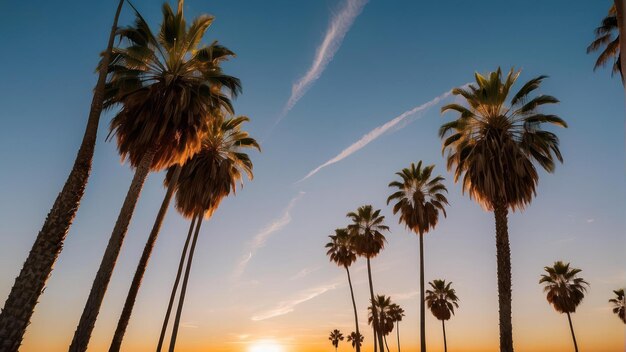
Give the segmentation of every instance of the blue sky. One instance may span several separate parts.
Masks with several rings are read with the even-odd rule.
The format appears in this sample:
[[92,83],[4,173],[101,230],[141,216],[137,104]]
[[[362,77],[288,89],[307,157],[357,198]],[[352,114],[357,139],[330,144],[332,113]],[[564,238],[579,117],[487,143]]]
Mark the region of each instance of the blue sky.
[[[417,288],[417,240],[397,224],[385,202],[393,173],[417,160],[438,164],[435,170],[446,177],[451,203],[448,216],[427,240],[427,280],[442,276],[456,283],[463,303],[449,334],[453,337],[475,318],[489,327],[476,332],[477,339],[491,340],[497,333],[493,218],[462,194],[445,169],[436,129],[452,116],[440,117],[438,104],[401,128],[381,136],[361,150],[298,184],[300,179],[375,128],[405,112],[473,79],[473,73],[513,67],[522,68],[522,82],[541,74],[550,75],[540,91],[558,97],[562,103],[547,110],[563,117],[571,127],[558,131],[565,161],[552,176],[542,172],[537,197],[527,211],[510,215],[516,339],[530,334],[538,341],[567,328],[561,318],[548,307],[537,283],[542,267],[562,258],[581,268],[592,288],[579,313],[582,326],[605,326],[609,337],[623,332],[608,312],[602,310],[612,291],[626,282],[624,204],[626,185],[624,175],[624,94],[618,78],[611,78],[609,70],[592,71],[595,56],[584,54],[595,28],[608,9],[610,1],[529,1],[511,6],[495,1],[466,2],[369,1],[355,20],[327,68],[277,126],[293,86],[309,69],[333,15],[340,13],[345,1],[186,1],[185,13],[188,18],[207,12],[217,17],[205,40],[217,39],[239,55],[224,65],[225,71],[241,78],[245,90],[235,104],[236,111],[253,119],[246,128],[262,142],[263,153],[253,155],[256,179],[227,201],[203,227],[188,299],[181,347],[191,350],[210,335],[244,343],[251,339],[276,338],[288,345],[304,338],[326,344],[326,332],[337,325],[349,330],[352,317],[342,271],[328,264],[322,248],[332,230],[346,224],[345,213],[369,202],[382,210],[392,228],[387,249],[374,263],[380,271],[375,279],[380,292],[405,297]],[[0,20],[3,43],[0,87],[2,127],[0,133],[0,244],[0,297],[6,297],[39,228],[68,173],[81,138],[95,81],[94,68],[107,36],[116,2],[22,2],[3,3]],[[33,351],[44,342],[53,350],[63,350],[70,339],[132,175],[127,165],[120,165],[114,144],[105,140],[111,111],[102,116],[92,176],[80,210],[26,338],[24,350]],[[188,224],[170,208],[129,329],[129,340],[137,350],[150,350],[157,330]],[[162,174],[152,174],[145,185],[95,331],[95,350],[109,339],[139,254],[163,196]],[[135,4],[155,29],[160,20],[160,2],[136,0]],[[588,328],[579,339],[592,350],[605,334]],[[417,299],[407,300],[407,331],[417,327]],[[240,276],[234,273],[252,249],[256,250]],[[250,319],[281,310],[289,313],[260,321]],[[432,318],[431,343],[438,342],[437,323]],[[133,17],[126,7],[120,23],[128,24]],[[228,321],[215,323],[216,314],[229,314]],[[366,291],[357,293],[364,307]],[[365,288],[363,274],[357,286]],[[54,333],[46,329],[54,322]]]

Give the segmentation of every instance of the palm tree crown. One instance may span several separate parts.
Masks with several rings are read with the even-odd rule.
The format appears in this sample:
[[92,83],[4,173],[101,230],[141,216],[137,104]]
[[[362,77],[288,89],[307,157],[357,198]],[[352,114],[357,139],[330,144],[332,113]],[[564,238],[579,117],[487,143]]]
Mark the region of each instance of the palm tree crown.
[[361,346],[363,342],[364,338],[360,333],[352,332],[351,333],[347,338],[347,341],[351,342],[351,344],[353,348],[357,346]]
[[335,230],[335,235],[329,235],[330,240],[325,247],[328,248],[327,253],[331,261],[342,267],[348,267],[356,261],[357,257],[350,240],[350,236],[347,229],[344,228]]
[[432,289],[426,290],[426,295],[425,299],[428,307],[434,316],[439,320],[449,320],[454,313],[454,309],[459,307],[458,300],[455,290],[451,288],[452,282],[446,283],[446,280],[435,280],[429,283]]
[[444,180],[442,176],[431,177],[434,165],[427,166],[423,168],[420,160],[416,166],[413,162],[410,167],[396,173],[403,181],[393,181],[388,186],[399,189],[387,198],[387,205],[392,201],[396,201],[393,210],[394,214],[400,212],[400,222],[404,222],[406,226],[416,233],[423,234],[436,226],[439,216],[439,210],[446,216],[444,205],[449,204],[443,192],[447,192],[446,187],[440,182]]
[[594,33],[596,38],[587,48],[587,53],[602,51],[595,62],[594,69],[595,70],[606,65],[611,62],[612,64],[612,73],[621,73],[620,62],[620,51],[617,12],[614,3],[610,8],[607,15],[602,21],[600,26],[595,29]]
[[[176,203],[176,208],[183,216],[190,218],[197,214],[205,214],[205,216],[211,216],[223,198],[236,191],[237,182],[242,182],[245,173],[251,180],[253,176],[252,171],[253,166],[249,157],[243,150],[250,148],[261,150],[257,142],[241,129],[242,124],[250,119],[243,116],[225,119],[218,115],[209,124],[209,132],[202,141],[202,149],[191,159],[183,165],[177,184]],[[169,169],[164,182],[168,184],[174,172],[174,168]]]
[[401,308],[398,304],[394,303],[392,303],[389,312],[390,315],[392,320],[396,323],[402,321],[403,317],[405,316],[405,312],[403,308]]
[[626,324],[626,305],[624,289],[621,289],[613,291],[616,296],[615,298],[608,300],[610,301],[608,302],[613,304],[613,313],[617,314],[620,319]]
[[358,208],[356,212],[351,212],[346,215],[353,221],[347,228],[350,235],[352,245],[357,255],[363,256],[367,258],[374,258],[384,247],[386,239],[382,232],[389,230],[388,226],[384,225],[384,216],[380,215],[380,209],[376,210],[370,205],[365,205]]
[[344,340],[344,336],[343,335],[339,330],[335,329],[334,330],[330,332],[329,339],[334,347],[337,348],[339,343],[339,342]]
[[[385,336],[392,332],[394,327],[395,321],[393,318],[393,305],[391,302],[390,297],[383,295],[377,295],[372,305],[376,308],[378,316],[379,325],[380,326],[376,327],[377,332]],[[368,323],[372,325],[374,320],[373,313],[373,308],[371,304],[368,308],[369,312],[368,319]]]
[[539,283],[544,285],[544,290],[547,294],[547,300],[554,308],[558,313],[574,313],[578,305],[582,302],[586,290],[589,285],[583,278],[577,277],[581,270],[576,268],[570,268],[570,264],[558,261],[552,266],[547,266],[543,269],[548,273],[542,275]]
[[223,74],[219,66],[220,62],[234,56],[233,52],[215,42],[208,46],[200,45],[204,35],[214,18],[204,15],[197,17],[189,27],[181,12],[175,14],[166,2],[163,6],[163,21],[159,33],[155,36],[144,19],[137,11],[135,25],[118,30],[118,36],[128,44],[123,48],[114,48],[109,70],[111,74],[107,87],[106,108],[121,104],[121,109],[111,121],[110,130],[117,140],[118,148],[123,160],[128,158],[132,166],[136,167],[144,155],[151,150],[156,151],[151,166],[156,171],[177,163],[183,163],[199,151],[208,128],[207,123],[215,110],[233,111],[230,99],[241,91],[239,79]]
[[531,99],[529,95],[538,88],[546,76],[539,76],[525,83],[510,101],[510,105],[506,104],[511,88],[518,78],[520,71],[515,72],[511,69],[503,83],[501,69],[486,76],[475,73],[476,84],[470,84],[466,87],[455,88],[452,93],[463,97],[469,107],[454,103],[442,107],[442,112],[455,111],[459,113],[459,118],[442,126],[439,132],[444,141],[443,150],[448,150],[447,165],[449,170],[455,167],[454,174],[455,183],[462,177],[463,191],[467,193],[487,210],[493,210],[496,203],[501,202],[512,209],[521,208],[529,204],[536,190],[538,175],[533,162],[534,160],[548,172],[554,171],[554,157],[562,162],[558,137],[553,133],[541,129],[544,122],[567,128],[566,122],[556,115],[542,114],[539,110],[542,105],[559,103],[557,99],[548,95],[539,95]]

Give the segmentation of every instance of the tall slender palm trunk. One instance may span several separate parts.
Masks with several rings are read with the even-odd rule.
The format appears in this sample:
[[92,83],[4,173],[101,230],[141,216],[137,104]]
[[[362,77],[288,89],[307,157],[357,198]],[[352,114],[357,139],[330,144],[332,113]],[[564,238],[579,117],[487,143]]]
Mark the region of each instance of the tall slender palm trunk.
[[571,317],[569,312],[568,311],[567,315],[569,323],[569,325],[572,336],[575,349],[575,352],[578,352],[578,348],[572,323]]
[[64,242],[80,204],[90,175],[96,140],[99,121],[102,110],[104,97],[104,89],[119,17],[124,1],[120,0],[116,11],[107,46],[102,59],[97,82],[94,91],[87,123],[83,138],[72,169],[61,191],[58,195],[37,237],[0,313],[0,351],[13,352],[18,350],[25,332],[40,296],[44,290],[46,282],[63,247]]
[[444,352],[447,352],[447,342],[445,326],[445,320],[441,320],[442,322],[443,335],[444,343]]
[[377,334],[377,328],[379,324],[377,309],[374,303],[375,301],[373,287],[372,276],[371,271],[370,258],[367,258],[367,264],[369,284],[371,300],[372,312],[373,320],[374,346],[374,352],[377,352],[378,345],[382,351],[384,349],[382,336],[379,334]]
[[175,281],[172,289],[166,313],[162,327],[156,351],[159,352],[161,351],[165,336],[171,312],[180,280],[184,266],[186,256],[188,247],[193,235],[193,230],[198,217],[194,216],[191,221],[187,237],[182,251],[180,260]]
[[400,352],[400,339],[399,326],[399,322],[396,322],[397,341],[397,344],[398,352]]
[[[354,312],[355,324],[356,332],[357,336],[361,336],[359,330],[358,317],[357,313],[357,309],[354,296],[352,283],[348,266],[345,266],[346,271],[347,273],[348,279],[351,295]],[[356,352],[360,352],[360,346],[358,343],[356,346]]]
[[386,338],[386,336],[383,336],[384,343],[386,348],[387,352],[391,352],[390,351]]
[[69,349],[70,352],[82,352],[86,351],[105,294],[118,258],[127,230],[144,183],[150,170],[151,165],[155,154],[154,148],[145,153],[138,166],[117,219],[99,268],[95,278],[89,295]]
[[129,322],[139,289],[150,258],[161,228],[164,219],[166,214],[177,182],[181,171],[181,166],[177,165],[171,178],[164,198],[143,251],[137,267],[119,320],[108,352],[117,352],[120,350],[122,341]]
[[511,271],[511,259],[507,220],[508,214],[508,210],[504,202],[500,201],[496,205],[494,210],[496,229],[497,270],[498,284],[499,312],[500,348],[500,352],[513,352],[512,323],[512,316]]
[[202,222],[202,214],[199,214],[195,232],[189,254],[186,267],[182,286],[180,295],[176,314],[169,346],[169,352],[174,352],[177,337],[185,296],[193,259],[194,254],[199,232]]
[[626,87],[626,23],[626,17],[624,14],[626,7],[626,0],[614,0],[616,8],[618,24],[619,35],[620,53],[620,66],[622,70],[621,76],[623,85]]
[[426,346],[425,323],[425,301],[424,297],[425,293],[424,276],[424,261],[423,238],[423,234],[419,234],[419,240],[420,262],[420,344],[421,352],[426,352]]

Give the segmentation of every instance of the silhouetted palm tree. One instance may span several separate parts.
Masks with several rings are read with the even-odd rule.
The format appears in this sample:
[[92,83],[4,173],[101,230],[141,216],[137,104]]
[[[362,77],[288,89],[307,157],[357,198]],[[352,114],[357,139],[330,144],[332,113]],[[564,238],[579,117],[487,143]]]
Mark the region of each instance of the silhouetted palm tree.
[[583,300],[586,289],[589,285],[583,278],[577,277],[581,270],[574,268],[570,268],[570,264],[557,261],[553,266],[543,268],[548,273],[541,275],[540,284],[544,284],[544,290],[547,294],[547,300],[554,308],[558,312],[567,314],[569,325],[574,343],[575,351],[578,351],[577,344],[570,314],[575,312],[577,307]]
[[[349,268],[356,260],[356,254],[352,245],[350,242],[350,236],[347,229],[335,229],[335,235],[329,235],[330,242],[326,244],[325,248],[328,248],[327,253],[331,261],[335,263],[339,266],[345,268],[347,274],[353,306],[356,330],[356,334],[360,334],[359,330],[357,310]],[[356,351],[360,352],[360,346],[356,345]]]
[[358,348],[362,345],[364,338],[362,335],[355,332],[351,332],[351,334],[347,337],[347,341],[351,342],[352,347],[355,348],[355,347]]
[[426,352],[425,316],[424,293],[424,253],[423,236],[438,224],[440,210],[446,217],[445,206],[449,203],[443,193],[448,191],[442,183],[444,178],[440,176],[432,177],[433,165],[422,168],[422,160],[416,165],[412,163],[410,167],[396,173],[402,181],[393,181],[388,186],[396,189],[394,193],[388,197],[387,204],[394,201],[393,214],[401,213],[399,222],[405,224],[410,230],[419,235],[420,265],[420,329],[421,351]]
[[103,53],[98,72],[98,78],[94,91],[87,123],[81,144],[70,173],[61,191],[58,195],[41,228],[3,307],[0,311],[0,351],[17,351],[21,343],[25,332],[35,308],[49,278],[55,263],[63,247],[64,242],[80,205],[90,174],[100,117],[103,107],[106,79],[119,17],[125,0],[119,0],[112,27],[109,35],[107,47]]
[[400,339],[399,326],[399,322],[401,322],[404,316],[405,316],[404,311],[400,306],[394,303],[391,306],[390,310],[390,314],[392,319],[395,323],[396,327],[397,340],[397,344],[398,352],[400,352]]
[[[233,118],[223,119],[218,115],[209,127],[209,131],[203,141],[201,150],[193,158],[183,165],[176,188],[175,207],[186,218],[196,218],[196,225],[188,256],[170,342],[169,351],[174,351],[182,311],[194,254],[199,232],[203,217],[209,218],[218,207],[222,200],[231,193],[235,193],[237,184],[243,182],[244,173],[252,180],[253,176],[252,170],[253,165],[245,150],[249,148],[255,148],[260,150],[258,143],[241,129],[241,125],[250,119],[244,116]],[[174,168],[170,169],[166,175],[166,182],[170,181],[173,176]],[[167,318],[163,325],[166,329],[170,311],[168,307]],[[178,284],[180,277],[180,271],[175,279]]]
[[624,289],[621,289],[613,291],[616,296],[615,298],[609,300],[609,303],[613,304],[613,311],[622,321],[622,322],[626,324],[626,303],[625,298]]
[[600,67],[606,66],[610,62],[612,66],[612,73],[618,73],[622,74],[620,66],[620,42],[617,13],[614,3],[610,8],[607,15],[602,21],[600,26],[595,29],[594,31],[596,38],[587,48],[587,53],[603,50],[598,57],[594,66],[594,71]]
[[568,126],[559,116],[540,113],[539,108],[544,105],[558,103],[556,98],[546,95],[530,96],[547,76],[540,76],[525,83],[507,104],[509,93],[520,72],[511,70],[503,83],[501,69],[486,76],[476,73],[476,83],[452,91],[454,95],[459,95],[465,99],[468,107],[453,103],[442,107],[442,113],[451,110],[459,113],[459,118],[442,126],[439,132],[443,140],[443,151],[448,150],[447,165],[449,170],[454,169],[454,182],[462,178],[463,191],[488,211],[493,211],[495,216],[499,310],[500,342],[501,352],[513,352],[511,313],[511,265],[507,218],[509,209],[522,209],[532,201],[539,178],[534,162],[550,173],[555,169],[555,158],[562,162],[557,136],[553,133],[543,130],[541,125],[548,123],[563,127]]
[[337,352],[339,342],[344,340],[344,336],[343,335],[339,330],[335,329],[334,330],[330,332],[329,339],[334,347]]
[[[390,334],[393,330],[395,322],[392,311],[394,308],[389,297],[384,295],[377,295],[373,304],[368,307],[369,312],[368,319],[368,323],[372,325],[376,330],[377,336],[382,336],[388,352],[390,351],[385,337]],[[373,313],[375,310],[378,314],[378,326],[374,326],[373,321]]]
[[[356,212],[351,212],[346,215],[353,221],[347,228],[350,235],[350,240],[357,255],[365,257],[367,262],[368,276],[370,292],[370,303],[375,301],[372,279],[370,259],[378,255],[384,247],[386,240],[381,231],[389,231],[388,226],[384,225],[384,216],[380,216],[380,210],[373,210],[372,205],[365,205],[358,208]],[[377,336],[375,327],[378,326],[378,315],[375,308],[373,312],[374,351],[376,352],[379,345],[382,352],[383,349],[383,340],[382,336]]]
[[239,80],[223,74],[213,63],[212,51],[218,50],[233,54],[221,46],[200,46],[200,41],[214,18],[204,15],[197,18],[188,27],[180,10],[176,15],[166,2],[163,6],[163,20],[159,35],[155,36],[141,15],[137,11],[135,25],[118,30],[119,36],[129,44],[124,48],[114,48],[110,66],[111,78],[107,86],[107,100],[104,107],[122,106],[111,122],[111,134],[116,138],[118,150],[123,160],[128,159],[132,167],[136,168],[135,174],[106,249],[70,347],[70,352],[82,352],[86,350],[98,313],[145,179],[150,171],[158,171],[174,165],[183,163],[200,150],[202,141],[208,130],[212,114],[219,108],[232,112],[231,102],[222,88],[226,88],[234,96],[241,90]]
[[452,282],[446,284],[445,280],[435,280],[428,283],[433,288],[426,291],[426,300],[428,307],[436,318],[442,322],[442,326],[444,343],[444,351],[447,352],[447,343],[445,325],[445,321],[450,319],[450,318],[454,313],[454,309],[459,307],[455,290],[450,287]]

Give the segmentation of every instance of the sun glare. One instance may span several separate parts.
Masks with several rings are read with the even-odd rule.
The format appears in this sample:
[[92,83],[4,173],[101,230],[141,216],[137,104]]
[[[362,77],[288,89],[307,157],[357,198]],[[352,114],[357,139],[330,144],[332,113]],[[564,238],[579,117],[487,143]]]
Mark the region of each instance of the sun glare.
[[283,347],[274,341],[268,340],[262,340],[264,341],[259,341],[255,342],[249,347],[248,352],[283,352],[285,351]]

